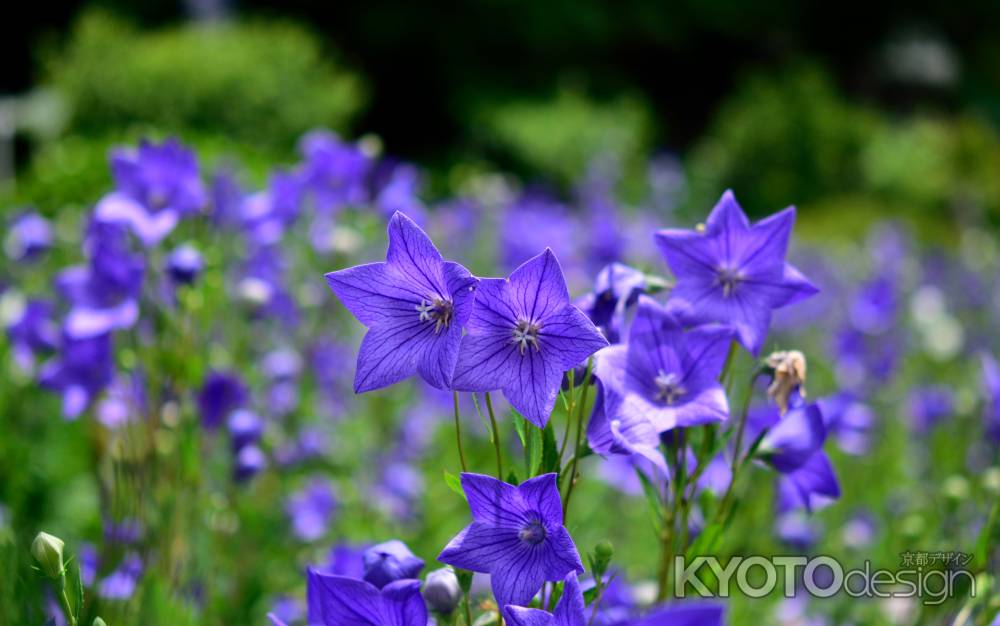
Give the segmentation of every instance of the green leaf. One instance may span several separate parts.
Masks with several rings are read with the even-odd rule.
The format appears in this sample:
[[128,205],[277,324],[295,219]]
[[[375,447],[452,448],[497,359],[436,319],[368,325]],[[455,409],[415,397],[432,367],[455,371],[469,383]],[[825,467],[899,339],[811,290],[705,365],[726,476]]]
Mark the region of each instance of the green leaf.
[[559,451],[552,421],[550,420],[542,433],[543,437],[541,459],[542,473],[555,472],[559,472]]
[[514,410],[511,410],[512,417],[515,427],[515,429],[519,438],[523,449],[527,447],[526,425],[527,423],[524,417],[518,412]]
[[509,471],[506,480],[509,484],[516,486],[519,485],[520,481],[515,471],[513,469]]
[[537,476],[542,465],[543,449],[542,432],[532,424],[525,422],[526,435],[525,458],[526,473],[528,477],[532,477]]
[[448,471],[444,469],[444,479],[446,484],[451,490],[465,498],[466,498],[460,479],[456,476]]

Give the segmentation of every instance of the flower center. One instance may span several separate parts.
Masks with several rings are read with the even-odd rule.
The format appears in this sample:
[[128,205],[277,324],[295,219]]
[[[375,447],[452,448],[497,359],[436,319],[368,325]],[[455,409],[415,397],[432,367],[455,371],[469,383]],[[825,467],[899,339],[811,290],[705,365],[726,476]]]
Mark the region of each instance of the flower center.
[[542,542],[546,537],[546,531],[543,525],[537,521],[531,521],[519,530],[518,537],[524,542],[532,545],[536,545]]
[[729,297],[735,289],[738,284],[744,280],[743,276],[737,269],[725,267],[721,267],[717,269],[717,281],[722,288],[724,297]]
[[524,355],[529,344],[534,348],[536,352],[540,351],[538,339],[538,334],[540,330],[540,324],[522,319],[517,322],[513,332],[513,343],[518,345],[522,355]]
[[451,301],[433,295],[430,300],[423,299],[420,304],[415,307],[419,314],[419,321],[435,322],[435,334],[439,333],[442,327],[448,328],[452,319],[454,312],[454,307]]
[[660,370],[654,380],[657,390],[655,399],[668,405],[672,405],[688,391],[680,384],[679,376],[675,373],[666,373],[662,370]]

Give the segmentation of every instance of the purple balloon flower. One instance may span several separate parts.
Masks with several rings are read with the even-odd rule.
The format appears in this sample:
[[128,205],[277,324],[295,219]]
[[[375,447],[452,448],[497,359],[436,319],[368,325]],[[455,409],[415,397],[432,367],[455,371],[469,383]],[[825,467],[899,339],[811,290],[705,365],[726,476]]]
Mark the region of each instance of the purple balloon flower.
[[546,611],[518,606],[506,606],[505,611],[507,622],[510,626],[586,626],[588,621],[585,611],[585,605],[582,591],[577,579],[577,575],[575,571],[566,576],[562,595],[552,614]]
[[32,261],[36,259],[51,247],[53,236],[51,223],[39,214],[31,212],[20,215],[10,224],[8,232],[4,240],[4,250],[8,258],[14,261]]
[[454,377],[454,389],[466,391],[489,391],[500,389],[511,405],[533,424],[543,428],[552,412],[565,371],[578,365],[608,343],[585,314],[570,303],[566,283],[555,255],[548,250],[526,262],[506,279],[481,279],[466,335],[462,340]]
[[840,497],[840,487],[828,456],[821,450],[809,457],[807,461],[797,469],[780,477],[778,485],[778,499],[779,511],[783,512],[797,508],[803,508],[810,512],[826,505]]
[[670,295],[670,306],[687,323],[721,322],[733,326],[742,345],[755,356],[759,354],[767,334],[773,310],[819,292],[799,271],[785,261],[790,233],[795,217],[793,206],[752,225],[730,191],[726,191],[707,219],[704,231],[665,229],[656,233],[656,240],[677,281]]
[[204,261],[202,255],[193,245],[184,244],[174,249],[167,257],[166,270],[174,282],[180,284],[192,284],[197,279],[204,267]]
[[499,606],[527,605],[546,581],[561,581],[571,572],[583,573],[581,560],[569,532],[563,525],[561,502],[554,472],[533,478],[516,487],[485,475],[462,473],[461,482],[470,506],[473,522],[452,539],[437,558],[440,562],[460,568],[491,575],[492,590]]
[[14,359],[22,370],[31,371],[34,367],[36,354],[50,352],[56,348],[59,340],[59,329],[54,319],[52,302],[44,300],[28,300],[21,309],[8,323],[6,327],[7,336],[10,342]]
[[363,559],[365,572],[363,579],[379,588],[383,587],[396,580],[417,578],[424,565],[424,561],[413,554],[403,542],[398,540],[391,540],[371,547],[364,552]]
[[300,149],[303,155],[302,179],[307,190],[312,194],[317,209],[326,212],[336,211],[347,205],[365,203],[368,199],[367,180],[373,161],[356,145],[343,142],[334,134],[323,131],[314,131],[304,136],[300,143]]
[[722,626],[725,610],[723,605],[712,603],[685,603],[672,606],[668,605],[655,609],[643,617],[632,622],[630,626]]
[[197,402],[201,416],[202,424],[206,429],[214,429],[222,425],[232,411],[242,406],[248,400],[248,390],[238,375],[234,373],[221,371],[213,371],[207,375],[197,398]]
[[826,437],[826,429],[822,414],[817,403],[811,403],[794,407],[780,418],[772,406],[767,408],[768,416],[773,420],[760,442],[757,453],[761,458],[781,473],[786,474],[801,468],[815,453],[821,449]]
[[357,319],[369,328],[359,351],[354,386],[356,394],[391,385],[417,373],[432,386],[443,389],[451,387],[464,326],[472,312],[477,280],[460,264],[445,261],[427,235],[409,217],[397,212],[388,223],[389,244],[385,262],[357,266],[327,274],[326,278],[332,290]]
[[622,429],[631,429],[636,422],[647,421],[658,434],[679,426],[684,427],[723,421],[728,417],[729,409],[724,389],[718,381],[732,338],[732,332],[728,327],[704,326],[685,331],[678,320],[665,308],[647,296],[640,296],[638,309],[630,331],[628,344],[609,347],[598,353],[596,372],[604,391],[604,410],[612,423],[617,419]]
[[318,624],[324,626],[427,626],[428,614],[425,602],[420,593],[420,580],[405,579],[392,582],[380,590],[368,582],[341,576],[322,574],[309,569],[307,594],[316,601],[310,604],[308,620],[310,624]]
[[641,271],[620,263],[613,263],[604,267],[597,275],[592,292],[579,299],[576,303],[601,330],[610,343],[617,343],[624,329],[627,308],[635,304],[640,294],[644,292],[646,285],[645,275]]
[[59,392],[62,396],[62,409],[64,417],[71,419],[78,417],[89,405],[94,398],[111,383],[114,375],[115,367],[111,334],[105,334],[86,339],[74,339],[65,335],[57,356],[44,364],[39,373],[40,384],[45,388]]
[[293,532],[299,539],[309,542],[317,540],[326,534],[332,516],[337,506],[337,501],[334,493],[329,483],[321,478],[315,478],[302,489],[292,494],[287,503],[286,510],[292,522]]
[[126,224],[145,246],[153,246],[169,234],[183,217],[201,210],[207,204],[207,194],[199,175],[198,164],[195,155],[174,139],[168,139],[159,145],[143,140],[137,150],[115,150],[111,156],[111,166],[117,190],[106,195],[95,206],[95,216],[100,222]]

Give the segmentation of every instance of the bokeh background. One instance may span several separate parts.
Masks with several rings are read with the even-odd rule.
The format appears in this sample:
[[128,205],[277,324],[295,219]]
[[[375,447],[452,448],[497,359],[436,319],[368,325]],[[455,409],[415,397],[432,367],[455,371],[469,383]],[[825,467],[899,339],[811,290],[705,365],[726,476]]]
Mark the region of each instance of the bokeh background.
[[[373,200],[383,212],[404,202],[426,218],[442,249],[484,276],[501,274],[546,244],[563,258],[574,297],[589,289],[603,235],[615,231],[614,254],[651,273],[666,274],[648,239],[653,227],[695,225],[728,187],[755,218],[795,203],[799,210],[793,258],[825,291],[815,302],[776,318],[774,346],[803,348],[810,360],[810,395],[825,398],[837,418],[828,447],[844,489],[843,500],[811,517],[775,515],[771,479],[763,472],[723,550],[731,554],[809,549],[860,565],[867,557],[890,568],[906,550],[977,552],[1000,489],[995,443],[983,436],[992,400],[981,388],[981,357],[997,352],[1000,183],[1000,4],[988,2],[718,2],[469,0],[465,2],[72,2],[58,1],[6,7],[0,28],[0,208],[5,227],[30,207],[54,222],[57,242],[43,269],[24,269],[8,255],[0,274],[4,290],[46,295],[53,269],[78,261],[81,224],[96,200],[110,189],[109,149],[173,135],[197,152],[204,172],[235,171],[246,190],[264,187],[270,171],[300,162],[300,137],[316,128],[328,129],[393,165],[400,196]],[[109,624],[261,624],[267,611],[301,604],[304,564],[322,562],[332,545],[403,538],[428,562],[465,520],[463,505],[441,480],[442,459],[456,473],[447,402],[414,386],[362,399],[350,398],[350,376],[360,329],[325,291],[321,273],[382,255],[384,221],[358,210],[341,220],[329,247],[309,250],[305,232],[290,244],[289,290],[305,312],[292,338],[240,318],[206,344],[159,345],[147,351],[177,382],[180,418],[155,426],[152,452],[83,420],[64,421],[57,398],[7,362],[0,385],[0,624],[41,623],[52,602],[31,569],[25,546],[43,527],[102,554],[95,581],[127,570],[122,559],[141,552],[145,570],[128,596],[97,601]],[[228,443],[199,437],[193,398],[207,371],[221,365],[243,368],[269,426],[264,446],[273,467],[296,437],[323,442],[322,453],[263,474],[249,487],[233,484]],[[611,537],[624,578],[643,580],[655,566],[641,490],[627,472],[588,461],[575,536],[582,550]],[[979,604],[932,607],[841,598],[819,603],[732,599],[732,624],[939,624],[965,609],[986,625],[989,591]],[[206,283],[180,325],[207,328],[228,311],[229,240],[189,229],[182,234],[208,246]],[[316,481],[332,481],[336,498],[317,537],[296,535],[294,498],[325,511]],[[489,468],[489,440],[470,403],[464,408],[473,463]],[[295,408],[271,412],[272,391],[293,379]],[[142,471],[146,456],[169,458],[169,480]],[[145,360],[141,349],[117,355],[122,373]],[[297,350],[293,375],[281,369],[280,349]],[[453,198],[477,198],[479,213],[457,211]],[[133,521],[146,530],[136,542],[117,536]],[[509,430],[510,459],[522,454]]]

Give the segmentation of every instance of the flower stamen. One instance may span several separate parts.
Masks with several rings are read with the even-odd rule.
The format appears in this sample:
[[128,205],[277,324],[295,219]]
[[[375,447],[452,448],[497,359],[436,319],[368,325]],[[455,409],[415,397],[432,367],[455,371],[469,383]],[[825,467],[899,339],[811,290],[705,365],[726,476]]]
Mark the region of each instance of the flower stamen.
[[415,307],[419,314],[419,321],[433,321],[435,325],[434,333],[438,334],[442,327],[448,328],[454,313],[454,307],[451,301],[435,296],[429,300],[423,299],[420,304]]
[[655,399],[668,405],[672,405],[684,395],[687,391],[680,383],[679,377],[675,372],[667,373],[660,369],[654,380],[657,389]]
[[519,346],[520,354],[524,355],[529,343],[533,346],[536,352],[540,351],[538,339],[538,334],[540,330],[540,324],[521,319],[517,323],[513,331],[513,343]]

